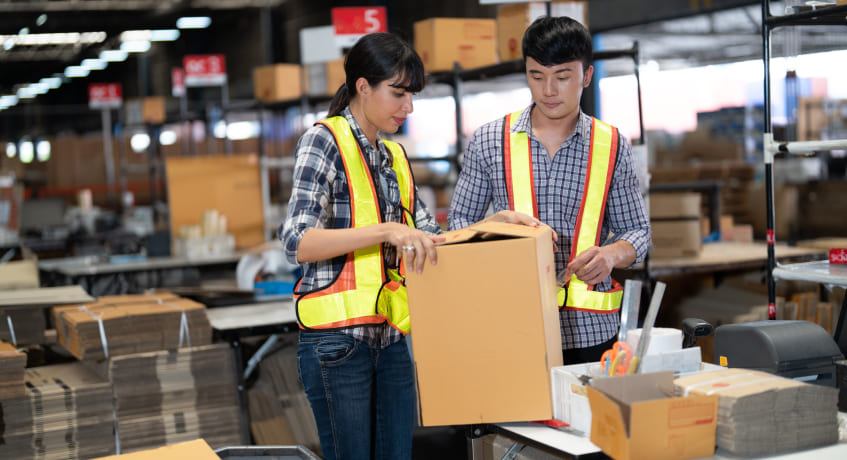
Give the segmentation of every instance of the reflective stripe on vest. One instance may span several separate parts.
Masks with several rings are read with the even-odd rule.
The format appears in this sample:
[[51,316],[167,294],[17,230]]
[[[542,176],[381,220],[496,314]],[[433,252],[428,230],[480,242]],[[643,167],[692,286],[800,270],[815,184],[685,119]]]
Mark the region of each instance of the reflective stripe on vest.
[[[408,305],[405,301],[405,287],[401,276],[393,270],[390,275],[384,266],[382,243],[348,253],[344,266],[337,277],[329,286],[310,292],[299,292],[295,289],[297,319],[303,329],[335,329],[368,324],[380,324],[386,321],[403,332],[408,334]],[[332,133],[338,146],[345,169],[351,205],[351,227],[356,228],[382,223],[376,191],[370,169],[345,117],[337,116],[321,121]],[[402,148],[396,143],[383,141],[393,158],[393,168],[397,174],[403,206],[413,215],[414,185],[409,166]],[[413,226],[413,219],[406,219]]]
[[[590,149],[584,189],[569,260],[591,247],[599,245],[607,195],[616,158],[618,142],[616,128],[592,117]],[[504,127],[504,165],[510,209],[538,216],[532,169],[531,150],[527,133],[511,131],[520,116],[521,110],[506,116]],[[594,291],[594,285],[588,285],[573,275],[565,287],[560,287],[558,291],[559,305],[565,309],[586,311],[598,313],[611,313],[619,310],[622,293],[621,285],[613,280],[613,289],[608,292]]]

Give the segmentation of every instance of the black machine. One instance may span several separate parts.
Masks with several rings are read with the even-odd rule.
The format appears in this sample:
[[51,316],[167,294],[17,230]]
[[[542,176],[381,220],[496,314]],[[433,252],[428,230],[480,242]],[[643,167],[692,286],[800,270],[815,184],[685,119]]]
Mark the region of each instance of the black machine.
[[715,330],[714,351],[715,363],[733,368],[744,368],[768,372],[787,378],[807,380],[813,383],[835,387],[836,361],[843,360],[844,357],[834,339],[819,325],[807,321],[789,320],[766,320],[753,322],[722,325]]

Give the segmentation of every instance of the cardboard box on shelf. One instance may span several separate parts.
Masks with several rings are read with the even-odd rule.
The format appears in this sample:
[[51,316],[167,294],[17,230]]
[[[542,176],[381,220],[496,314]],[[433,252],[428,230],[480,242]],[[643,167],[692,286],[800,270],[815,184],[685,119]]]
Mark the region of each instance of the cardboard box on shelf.
[[481,67],[497,63],[496,39],[496,21],[492,19],[444,18],[432,18],[414,23],[414,49],[421,57],[426,72],[431,73],[452,70],[455,62],[465,69]]
[[674,397],[673,371],[592,379],[592,385],[587,388],[592,414],[591,441],[616,460],[631,459],[686,459],[712,456],[714,452],[718,405],[718,395],[702,396]]
[[434,266],[428,264],[421,274],[409,273],[406,280],[409,302],[421,424],[425,426],[540,420],[552,419],[551,368],[562,365],[561,339],[551,229],[492,222],[472,226],[445,234],[447,240],[437,246],[438,263]]
[[650,212],[653,246],[651,254],[656,258],[693,257],[698,256],[702,246],[701,236],[700,209],[701,194],[689,192],[680,193],[656,193],[650,194]]
[[[499,5],[497,16],[497,41],[498,55],[501,62],[522,58],[522,39],[525,31],[532,22],[539,17],[547,15],[547,2],[530,2]],[[553,1],[551,5],[551,15],[572,17],[587,27],[588,23],[588,6],[586,1]]]
[[196,439],[196,440],[177,443],[153,449],[126,454],[103,457],[94,460],[177,460],[189,458],[199,460],[219,460],[220,458],[204,439]]
[[264,102],[278,102],[297,98],[302,95],[301,66],[298,64],[279,64],[257,67],[253,71],[254,93],[255,98]]

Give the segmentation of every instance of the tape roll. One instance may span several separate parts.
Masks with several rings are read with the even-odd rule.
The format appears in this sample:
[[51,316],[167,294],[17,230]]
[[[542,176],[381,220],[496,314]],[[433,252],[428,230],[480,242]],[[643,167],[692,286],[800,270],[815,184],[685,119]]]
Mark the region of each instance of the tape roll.
[[[681,350],[682,348],[682,339],[683,337],[681,329],[667,328],[660,328],[654,327],[651,332],[651,339],[645,355],[652,355]],[[626,341],[628,345],[634,353],[637,348],[642,333],[642,329],[635,329],[628,332]]]

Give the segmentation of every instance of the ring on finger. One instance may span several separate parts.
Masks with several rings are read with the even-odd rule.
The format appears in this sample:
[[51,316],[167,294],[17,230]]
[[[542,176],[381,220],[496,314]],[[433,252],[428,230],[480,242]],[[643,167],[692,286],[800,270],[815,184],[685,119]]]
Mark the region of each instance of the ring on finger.
[[406,245],[402,247],[402,249],[404,252],[409,251],[415,251],[416,249],[416,247],[411,245]]

